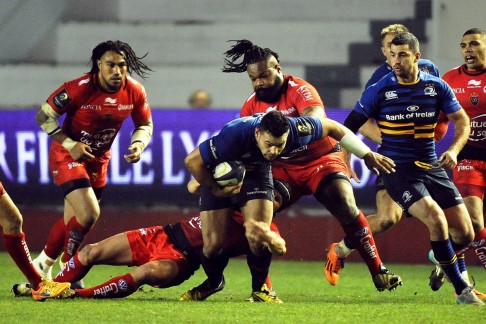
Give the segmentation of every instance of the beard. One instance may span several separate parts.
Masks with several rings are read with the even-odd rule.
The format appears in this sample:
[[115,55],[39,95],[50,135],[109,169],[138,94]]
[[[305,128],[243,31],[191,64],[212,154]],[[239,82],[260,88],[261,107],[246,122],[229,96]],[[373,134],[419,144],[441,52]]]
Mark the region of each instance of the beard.
[[259,88],[255,90],[255,94],[257,99],[264,102],[268,103],[272,103],[278,101],[279,98],[282,90],[283,80],[278,78],[276,78],[273,86],[265,88]]

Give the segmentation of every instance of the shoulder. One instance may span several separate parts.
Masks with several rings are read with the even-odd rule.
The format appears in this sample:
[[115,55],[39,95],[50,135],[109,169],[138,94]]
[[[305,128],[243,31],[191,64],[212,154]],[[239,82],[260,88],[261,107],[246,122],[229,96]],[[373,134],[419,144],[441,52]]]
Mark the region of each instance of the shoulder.
[[462,65],[460,66],[458,66],[448,71],[443,75],[443,79],[446,80],[450,80],[450,79],[455,77],[461,74],[461,69]]
[[426,73],[427,73],[440,77],[439,69],[437,67],[433,62],[427,59],[419,59],[418,64],[420,70]]
[[126,89],[131,92],[133,92],[139,94],[145,95],[145,89],[142,83],[130,76],[127,76],[126,83]]
[[90,85],[92,85],[93,79],[92,81],[93,76],[90,74],[86,74],[84,75],[79,77],[75,79],[65,82],[65,85],[72,88],[86,88]]

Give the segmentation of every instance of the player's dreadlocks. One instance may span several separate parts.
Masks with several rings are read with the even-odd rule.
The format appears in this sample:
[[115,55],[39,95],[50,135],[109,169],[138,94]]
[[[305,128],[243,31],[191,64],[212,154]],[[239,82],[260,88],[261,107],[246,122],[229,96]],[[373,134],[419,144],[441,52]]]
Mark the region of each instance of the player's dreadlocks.
[[128,44],[118,40],[116,41],[109,41],[103,42],[99,44],[93,49],[92,54],[90,61],[92,65],[90,73],[97,73],[99,70],[97,62],[107,51],[113,51],[121,55],[123,55],[127,63],[127,71],[131,76],[132,71],[145,80],[148,74],[147,71],[153,71],[146,65],[141,61],[148,53],[141,57],[137,57],[135,53],[132,48]]
[[[236,73],[246,72],[247,65],[267,60],[269,57],[274,56],[279,63],[279,57],[277,53],[268,48],[262,48],[254,44],[248,40],[244,39],[242,40],[229,40],[237,43],[232,46],[230,50],[226,51],[224,54],[229,59],[225,59],[225,65],[222,70],[224,72],[238,72]],[[239,63],[234,63],[242,56],[243,56],[243,60]]]

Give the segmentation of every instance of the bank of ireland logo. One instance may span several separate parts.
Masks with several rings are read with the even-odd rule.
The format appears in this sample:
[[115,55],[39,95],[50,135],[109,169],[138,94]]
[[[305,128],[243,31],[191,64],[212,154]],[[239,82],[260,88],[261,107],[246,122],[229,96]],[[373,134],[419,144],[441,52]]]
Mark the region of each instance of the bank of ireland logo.
[[479,95],[475,92],[470,95],[470,101],[473,105],[477,105],[479,102]]
[[402,199],[404,203],[406,203],[411,200],[412,196],[413,196],[409,191],[405,191],[402,195]]
[[415,105],[412,105],[407,107],[407,111],[411,112],[415,112],[419,110],[419,106]]

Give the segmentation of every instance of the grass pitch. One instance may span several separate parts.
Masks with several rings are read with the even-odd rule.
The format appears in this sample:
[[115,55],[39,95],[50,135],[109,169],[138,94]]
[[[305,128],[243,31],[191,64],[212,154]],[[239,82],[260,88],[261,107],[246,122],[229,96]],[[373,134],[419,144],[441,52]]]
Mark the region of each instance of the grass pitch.
[[[279,297],[285,302],[280,305],[244,302],[251,292],[250,276],[244,260],[236,259],[231,261],[226,272],[226,289],[203,302],[179,302],[178,297],[184,291],[200,283],[205,277],[201,270],[192,278],[180,286],[167,289],[156,289],[144,285],[141,290],[125,299],[85,300],[87,299],[34,301],[30,298],[14,298],[10,290],[13,284],[25,280],[6,252],[0,254],[0,323],[36,323],[40,322],[59,323],[63,322],[80,323],[305,323],[473,323],[486,321],[486,307],[456,305],[452,286],[447,283],[436,293],[428,287],[428,277],[433,267],[429,265],[415,265],[387,264],[391,271],[402,276],[405,284],[392,292],[377,292],[366,267],[360,263],[347,263],[337,286],[331,287],[322,275],[323,263],[298,261],[274,261],[271,269],[272,281]],[[87,286],[100,284],[111,276],[126,273],[130,269],[126,267],[95,266],[84,280]],[[476,280],[478,290],[486,291],[486,271],[479,267],[469,267],[469,272]]]

